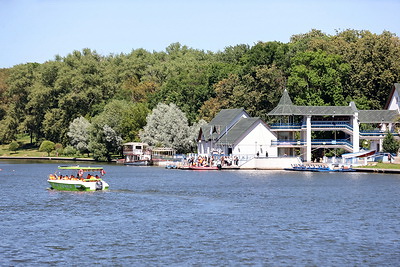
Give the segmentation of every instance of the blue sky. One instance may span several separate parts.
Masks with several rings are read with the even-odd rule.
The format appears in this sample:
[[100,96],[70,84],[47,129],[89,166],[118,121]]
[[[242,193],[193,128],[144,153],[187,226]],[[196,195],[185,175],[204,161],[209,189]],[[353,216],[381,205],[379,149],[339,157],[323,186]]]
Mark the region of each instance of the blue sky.
[[112,0],[108,1],[98,0],[0,0],[0,68],[6,68],[18,64],[29,62],[43,62],[54,59],[55,55],[65,56],[75,50],[89,48],[103,55],[129,53],[134,49],[143,48],[149,51],[163,51],[170,44],[176,42],[198,49],[214,51],[222,50],[226,47],[241,44],[253,45],[259,41],[274,41],[289,42],[291,35],[309,32],[312,29],[318,29],[327,34],[335,35],[335,30],[355,29],[366,30],[379,34],[386,29],[400,37],[400,21],[398,14],[400,7],[400,0],[305,0],[301,1],[289,0],[242,0],[175,0],[166,1],[156,0]]

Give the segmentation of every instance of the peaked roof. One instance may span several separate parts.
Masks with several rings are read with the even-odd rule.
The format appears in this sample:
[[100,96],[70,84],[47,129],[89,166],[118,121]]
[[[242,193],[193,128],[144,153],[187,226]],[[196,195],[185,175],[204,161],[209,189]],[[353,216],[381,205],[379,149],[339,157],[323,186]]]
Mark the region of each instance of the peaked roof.
[[229,127],[233,124],[235,119],[236,119],[241,115],[239,114],[244,114],[245,116],[250,117],[250,115],[243,109],[245,108],[240,108],[236,109],[222,109],[208,124],[203,126],[201,130],[206,140],[211,139],[215,139]]
[[245,113],[248,118],[249,116],[249,114],[243,109],[245,108],[240,108],[238,109],[223,109],[210,121],[209,125],[224,125],[228,124],[243,112]]
[[273,110],[268,113],[268,115],[292,115],[296,113],[297,113],[297,107],[293,105],[293,104],[288,93],[287,89],[284,89],[284,91],[280,100],[278,104]]
[[249,118],[244,118],[240,119],[230,130],[225,133],[224,131],[217,142],[219,144],[224,144],[222,145],[229,144],[233,144],[250,128],[256,123],[258,122],[262,122],[262,120],[258,117],[253,117]]
[[400,83],[394,83],[394,84],[390,93],[389,97],[385,106],[385,109],[388,109],[393,96],[396,90],[400,96]]
[[272,111],[267,114],[271,116],[282,115],[315,115],[319,116],[330,115],[352,115],[358,110],[355,106],[354,102],[351,102],[349,106],[299,106],[293,105],[287,90],[285,89],[280,100],[278,104]]
[[281,98],[278,104],[279,105],[293,105],[293,104],[286,88],[285,88]]

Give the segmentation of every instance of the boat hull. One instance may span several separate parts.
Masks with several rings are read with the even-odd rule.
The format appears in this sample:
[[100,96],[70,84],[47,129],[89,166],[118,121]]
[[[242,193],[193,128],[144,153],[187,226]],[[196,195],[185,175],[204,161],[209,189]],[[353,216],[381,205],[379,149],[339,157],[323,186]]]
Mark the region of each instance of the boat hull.
[[110,187],[109,186],[105,181],[80,181],[60,180],[48,180],[49,183],[51,187],[51,189],[62,191],[93,191],[106,190]]
[[286,168],[283,170],[294,171],[298,171],[315,172],[354,172],[357,170],[351,169],[353,168],[343,169],[344,168],[340,169],[320,168]]
[[221,170],[221,167],[219,166],[212,166],[208,167],[202,166],[190,166],[186,169],[191,170]]
[[152,162],[148,160],[137,160],[139,161],[124,162],[125,165],[140,166],[151,166],[152,164]]

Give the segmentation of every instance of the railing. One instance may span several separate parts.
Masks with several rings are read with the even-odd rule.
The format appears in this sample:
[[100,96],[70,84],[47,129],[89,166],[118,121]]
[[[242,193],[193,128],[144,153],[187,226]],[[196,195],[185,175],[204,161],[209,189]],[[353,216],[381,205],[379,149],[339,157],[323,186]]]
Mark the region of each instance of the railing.
[[[352,124],[351,126],[348,121],[312,121],[311,124],[311,128],[341,129],[346,129],[350,131],[354,131],[353,130]],[[272,130],[299,130],[304,129],[306,128],[306,124],[298,123],[276,123],[268,125],[270,126]],[[381,131],[377,129],[378,130],[366,131],[361,131],[359,132],[361,137],[372,136],[384,136],[388,133],[385,131]],[[399,133],[393,131],[391,132],[393,136],[400,137]]]
[[[343,128],[347,129],[351,131],[353,130],[353,127],[346,121],[312,121],[311,123],[311,127],[314,128],[338,128],[343,129]],[[298,130],[306,128],[306,124],[304,123],[272,123],[274,124],[269,124],[270,128],[276,130],[289,130],[298,129]]]
[[299,129],[299,131],[302,127],[302,123],[272,123],[274,124],[269,124],[270,128],[273,129]]
[[347,129],[351,131],[353,130],[353,127],[348,123],[350,122],[342,121],[312,121],[311,123],[311,127],[314,128],[333,128],[337,129],[338,128],[343,129],[343,128]]
[[[360,136],[383,136],[387,134],[387,131],[371,130],[373,131],[360,131]],[[394,136],[398,136],[400,135],[396,132],[392,132],[390,133]]]
[[[338,139],[334,140],[330,139],[315,139],[311,141],[311,144],[315,146],[316,145],[322,146],[324,145],[328,145],[347,146],[352,147],[352,143],[349,140],[345,139]],[[282,146],[288,145],[293,146],[304,146],[308,143],[304,140],[277,140],[271,142],[271,145]]]

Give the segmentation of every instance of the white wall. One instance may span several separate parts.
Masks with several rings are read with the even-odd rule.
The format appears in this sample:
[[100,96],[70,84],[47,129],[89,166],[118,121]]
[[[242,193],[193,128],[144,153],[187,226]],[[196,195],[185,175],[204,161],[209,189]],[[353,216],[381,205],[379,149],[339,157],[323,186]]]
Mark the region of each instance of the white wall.
[[267,151],[269,157],[277,157],[277,148],[271,146],[271,140],[277,140],[276,136],[260,121],[260,122],[250,129],[244,133],[242,139],[240,139],[233,149],[233,155],[253,155],[255,156],[258,151],[260,156],[261,157],[265,157]]
[[399,101],[399,95],[397,90],[395,90],[393,95],[392,98],[391,100],[390,98],[390,102],[388,106],[388,110],[396,110],[400,111],[399,108],[399,104],[398,99]]
[[240,166],[240,169],[255,169],[274,170],[281,170],[285,168],[291,168],[293,163],[294,164],[302,164],[302,162],[299,157],[277,157],[273,158],[255,158],[247,162]]

